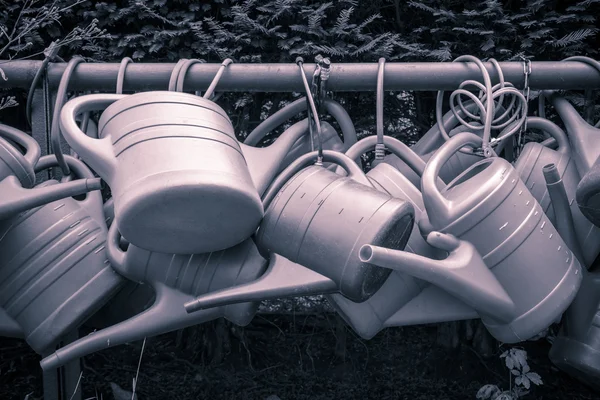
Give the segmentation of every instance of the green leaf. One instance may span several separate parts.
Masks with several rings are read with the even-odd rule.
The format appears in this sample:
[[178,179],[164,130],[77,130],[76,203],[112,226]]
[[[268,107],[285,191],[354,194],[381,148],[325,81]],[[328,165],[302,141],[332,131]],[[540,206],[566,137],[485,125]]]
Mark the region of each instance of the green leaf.
[[527,377],[533,384],[538,385],[542,385],[543,383],[543,382],[540,375],[534,372],[528,372],[526,375]]
[[476,398],[481,400],[492,399],[496,397],[500,392],[500,388],[496,385],[488,384],[483,386],[477,391]]

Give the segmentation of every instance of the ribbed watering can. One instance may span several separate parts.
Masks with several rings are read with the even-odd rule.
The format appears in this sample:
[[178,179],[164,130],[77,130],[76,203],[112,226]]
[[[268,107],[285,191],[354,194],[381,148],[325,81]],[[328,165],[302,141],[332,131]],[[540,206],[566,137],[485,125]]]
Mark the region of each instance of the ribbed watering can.
[[[108,256],[114,269],[127,278],[151,286],[156,294],[156,299],[151,307],[135,316],[117,324],[95,332],[59,349],[53,354],[43,359],[41,365],[44,370],[56,368],[72,360],[103,349],[198,324],[223,317],[238,325],[248,325],[257,310],[257,303],[246,303],[214,308],[191,314],[186,313],[183,304],[202,294],[255,280],[266,270],[267,262],[259,253],[253,241],[249,239],[227,250],[207,254],[179,255],[151,252],[130,244],[125,252],[119,246],[118,218],[110,227],[107,245]],[[288,261],[280,257],[271,258],[271,263],[284,263]]]
[[[25,133],[9,126],[0,123],[0,192],[3,196],[0,200],[0,220],[6,219],[19,213],[66,197],[78,195],[101,188],[100,179],[92,177],[71,182],[67,182],[54,185],[44,185],[35,187],[35,166],[40,157],[41,151],[36,141]],[[21,146],[26,150],[24,154],[15,146],[9,142],[9,140]]]
[[322,162],[337,163],[347,171],[349,177],[343,177],[321,166],[312,165],[319,152],[312,152],[300,157],[277,177],[263,198],[267,211],[255,239],[261,252],[284,257],[292,262],[286,266],[271,265],[261,278],[251,283],[207,294],[185,304],[186,310],[191,313],[206,308],[252,300],[260,300],[318,294],[339,293],[354,301],[361,302],[373,295],[382,285],[390,274],[390,270],[359,261],[357,252],[362,244],[374,242],[396,249],[404,249],[413,227],[414,209],[410,203],[374,189],[362,170],[345,154],[324,150]]
[[[326,295],[326,297],[335,309],[357,334],[366,339],[370,339],[385,327],[418,323],[437,322],[473,317],[478,317],[473,309],[436,287],[405,273],[393,271],[380,289],[367,300],[359,303],[350,300],[339,294]],[[410,202],[414,206],[416,222],[420,219],[425,212],[421,193],[409,180],[396,169],[387,163],[380,163],[367,173],[367,177],[375,188],[390,195]],[[416,175],[420,177],[425,167],[425,162],[409,148],[401,142],[391,137],[384,136],[385,147],[406,164],[410,166]],[[434,259],[442,259],[446,257],[446,253],[428,244],[422,236],[417,224],[415,224],[406,246],[406,251]],[[347,151],[346,155],[353,160],[376,146],[377,136],[370,136],[359,141]],[[414,309],[415,304],[427,304],[427,308]]]
[[[429,222],[423,225],[440,232],[448,233],[473,244],[489,268],[515,305],[514,313],[502,319],[482,315],[482,320],[492,335],[502,342],[511,343],[528,339],[547,327],[565,310],[573,299],[581,283],[581,267],[578,261],[509,162],[499,157],[486,158],[468,168],[441,192],[436,183],[441,166],[463,146],[481,146],[481,138],[471,133],[462,132],[453,137],[440,148],[429,161],[422,176],[422,194]],[[463,290],[482,290],[474,281],[471,286],[465,286]],[[439,286],[448,291],[454,288],[449,284]]]
[[[39,354],[58,342],[62,336],[76,328],[105,303],[118,290],[124,279],[114,271],[108,262],[105,249],[106,230],[102,209],[102,201],[99,191],[86,194],[84,201],[67,197],[30,210],[0,222],[0,306],[19,325],[28,344]],[[90,179],[94,176],[83,163],[72,157],[65,156],[66,161],[79,178],[70,184],[75,184],[82,180]],[[37,164],[36,172],[58,164],[54,155],[41,157]],[[39,185],[44,188],[64,186],[53,179]]]
[[529,142],[523,148],[521,153],[514,166],[520,177],[531,193],[539,203],[550,220],[556,227],[556,220],[549,193],[546,187],[544,175],[544,165],[554,164],[565,188],[573,217],[576,236],[579,246],[582,250],[582,256],[581,263],[589,267],[594,261],[600,251],[600,229],[591,223],[581,212],[575,201],[577,186],[579,184],[580,178],[567,136],[557,125],[546,119],[538,117],[528,117],[528,127],[541,130],[550,135],[557,142],[557,149],[552,149],[536,142]]
[[[221,250],[240,243],[255,231],[263,216],[263,206],[259,197],[277,172],[280,164],[292,145],[305,132],[301,129],[294,129],[267,148],[253,148],[239,143],[227,114],[215,102],[186,93],[153,91],[130,95],[96,94],[78,97],[66,103],[61,113],[61,127],[68,144],[110,185],[114,200],[114,213],[120,224],[119,231],[128,241],[142,248],[152,251],[182,254],[194,254]],[[107,107],[100,119],[98,126],[100,140],[87,137],[76,125],[75,118],[79,113]]]

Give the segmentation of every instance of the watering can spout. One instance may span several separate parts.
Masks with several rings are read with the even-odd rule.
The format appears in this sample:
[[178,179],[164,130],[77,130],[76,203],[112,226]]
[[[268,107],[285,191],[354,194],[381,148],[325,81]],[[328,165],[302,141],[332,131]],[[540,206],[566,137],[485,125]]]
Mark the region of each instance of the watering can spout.
[[79,195],[96,190],[100,190],[102,186],[100,178],[80,179],[68,182],[27,189],[22,188],[18,180],[15,176],[9,176],[0,183],[0,191],[3,197],[0,203],[0,220],[30,209],[41,206],[60,199]]
[[258,301],[281,298],[333,293],[337,290],[337,284],[332,280],[303,266],[292,262],[284,257],[277,254],[271,254],[269,267],[265,273],[258,279],[252,282],[234,287],[217,291],[200,296],[184,305],[186,311],[190,313],[209,308],[250,301]]
[[358,253],[361,261],[402,272],[436,285],[475,309],[481,314],[502,322],[508,322],[515,318],[516,314],[515,305],[505,290],[485,264],[476,249],[468,242],[462,241],[451,235],[433,231],[427,237],[427,241],[432,246],[448,252],[448,257],[443,260],[435,260],[412,253],[370,245],[363,245]]

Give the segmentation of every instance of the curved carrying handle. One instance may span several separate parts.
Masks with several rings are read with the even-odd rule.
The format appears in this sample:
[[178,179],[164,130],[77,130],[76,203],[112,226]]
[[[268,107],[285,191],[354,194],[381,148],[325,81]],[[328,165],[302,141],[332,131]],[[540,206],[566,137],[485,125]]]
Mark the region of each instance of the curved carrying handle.
[[[263,205],[265,210],[268,208],[271,202],[288,180],[299,171],[317,160],[318,155],[318,151],[313,151],[298,158],[279,174],[271,184],[263,196]],[[348,177],[360,183],[369,187],[374,187],[362,170],[348,157],[342,153],[329,150],[323,150],[323,161],[337,164],[343,167],[348,174]]]
[[[78,179],[95,179],[94,175],[84,163],[75,157],[67,155],[63,155],[63,159],[69,167],[72,173],[60,181],[63,182],[71,181],[73,173]],[[78,200],[80,205],[85,208],[91,213],[99,212],[103,207],[102,195],[100,191],[93,191],[85,194],[85,198],[82,200]],[[53,167],[61,166],[56,155],[47,155],[40,158],[35,168],[35,173]]]
[[539,117],[527,117],[527,126],[530,128],[538,129],[543,131],[549,134],[553,138],[554,138],[558,147],[555,151],[566,154],[570,153],[570,147],[566,133],[557,125],[553,122],[547,119]]
[[450,210],[452,203],[444,197],[438,189],[437,182],[441,168],[450,158],[454,154],[459,151],[462,147],[467,146],[478,147],[482,145],[483,141],[481,137],[469,132],[462,132],[448,139],[434,154],[428,162],[423,173],[421,181],[421,190],[425,207],[431,221],[442,220],[446,219]]
[[126,253],[120,249],[120,234],[115,220],[111,225],[108,232],[106,243],[107,256],[112,265],[114,269],[122,273],[123,269],[124,271]]
[[110,136],[99,139],[92,138],[86,135],[77,125],[74,118],[79,114],[89,111],[104,109],[111,104],[128,96],[129,95],[105,94],[92,94],[75,98],[69,101],[64,105],[60,115],[60,125],[63,135],[68,143],[76,152],[83,159],[105,180],[110,183],[112,177],[116,169],[116,160]]
[[35,139],[24,132],[10,126],[0,123],[0,136],[10,140],[22,146],[25,150],[23,157],[27,164],[31,166],[32,170],[38,161],[41,155],[41,150],[39,145]]

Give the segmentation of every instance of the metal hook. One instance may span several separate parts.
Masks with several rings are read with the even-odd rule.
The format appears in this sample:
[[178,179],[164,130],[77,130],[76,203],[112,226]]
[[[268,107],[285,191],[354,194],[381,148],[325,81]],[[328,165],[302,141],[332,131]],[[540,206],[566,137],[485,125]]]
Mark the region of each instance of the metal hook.
[[[304,69],[303,64],[303,57],[296,57],[296,63],[299,67],[301,76],[305,90],[307,100],[309,104],[308,110],[312,111],[313,117],[317,128],[318,144],[318,156],[315,165],[323,166],[323,154],[321,134],[321,126],[318,114],[310,87],[306,78]],[[309,114],[309,129],[311,126],[310,112]],[[311,136],[312,139],[312,133]]]
[[520,55],[519,57],[523,60],[523,64],[524,82],[523,93],[525,97],[525,102],[523,106],[523,114],[524,122],[519,131],[517,142],[516,155],[518,157],[522,149],[523,145],[523,136],[527,129],[527,119],[529,102],[530,96],[530,92],[529,79],[532,72],[531,60]]

